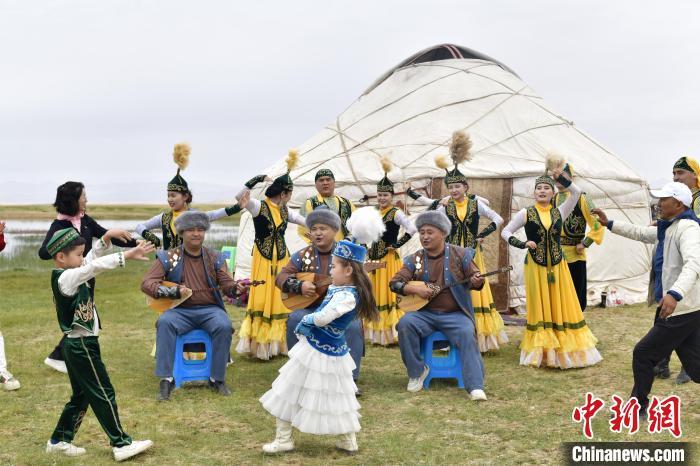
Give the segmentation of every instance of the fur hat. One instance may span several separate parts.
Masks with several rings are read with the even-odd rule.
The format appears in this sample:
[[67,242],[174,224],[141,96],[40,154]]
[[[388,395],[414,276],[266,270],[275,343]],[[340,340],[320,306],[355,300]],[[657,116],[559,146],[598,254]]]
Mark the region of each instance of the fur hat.
[[436,227],[442,231],[446,234],[449,234],[451,231],[451,223],[449,219],[443,212],[439,211],[425,211],[416,217],[415,225],[418,230],[425,225],[431,225]]
[[184,231],[195,228],[201,228],[208,232],[210,225],[210,221],[207,214],[204,212],[190,210],[179,215],[174,222],[177,233],[179,236]]
[[329,226],[338,232],[341,227],[341,220],[339,216],[325,205],[320,205],[306,216],[306,225],[310,230],[315,225],[320,223]]

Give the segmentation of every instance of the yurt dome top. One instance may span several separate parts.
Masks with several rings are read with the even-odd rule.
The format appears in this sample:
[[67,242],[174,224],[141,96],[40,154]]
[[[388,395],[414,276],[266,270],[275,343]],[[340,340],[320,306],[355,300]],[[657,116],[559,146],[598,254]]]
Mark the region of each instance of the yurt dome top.
[[442,60],[459,59],[479,59],[493,62],[516,76],[519,76],[513,70],[501,62],[477,51],[463,46],[452,44],[439,44],[422,50],[414,54],[402,61],[379,77],[363,94],[367,94],[379,85],[398,69],[421,63],[430,62],[434,62]]

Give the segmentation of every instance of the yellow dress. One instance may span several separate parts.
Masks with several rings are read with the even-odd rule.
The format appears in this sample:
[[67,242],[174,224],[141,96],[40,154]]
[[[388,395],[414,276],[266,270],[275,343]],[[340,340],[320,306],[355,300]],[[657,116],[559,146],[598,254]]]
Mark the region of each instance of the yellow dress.
[[[272,260],[266,259],[254,245],[250,280],[255,281],[264,280],[266,284],[250,288],[249,300],[245,317],[241,325],[239,342],[236,349],[237,353],[250,353],[259,359],[266,360],[279,354],[287,354],[286,335],[286,322],[290,311],[282,304],[281,290],[275,286],[275,280],[277,273],[290,261],[288,252],[283,259],[277,259],[278,252],[273,244]],[[275,226],[279,226],[282,220],[279,206],[268,200],[267,201]]]
[[[403,266],[399,253],[395,250],[391,250],[379,261],[386,263],[386,267],[377,269],[369,274],[379,315],[378,321],[364,321],[365,338],[372,343],[387,346],[398,342],[398,334],[396,330],[396,326],[399,320],[405,313],[398,308],[397,295],[390,291],[389,282]],[[389,206],[379,212],[384,217],[394,206]]]
[[[480,290],[471,290],[471,296],[475,317],[478,345],[481,353],[499,349],[501,345],[508,342],[508,338],[504,330],[504,323],[502,318],[496,308],[491,291],[488,279],[485,279],[484,287]],[[482,274],[486,271],[481,245],[477,243],[474,261]],[[457,209],[457,214],[462,221],[467,214],[468,199],[466,197],[462,202],[455,201],[455,205]],[[467,247],[469,245],[463,244],[457,246]]]
[[[525,259],[524,273],[526,292],[526,328],[521,345],[520,365],[556,367],[562,369],[594,365],[603,359],[596,348],[597,340],[588,327],[582,313],[568,267],[565,260],[548,268],[535,263],[527,252]],[[536,205],[542,225],[547,231],[551,226],[551,206],[543,207]],[[550,271],[554,280],[547,279]],[[552,263],[548,255],[547,262]]]

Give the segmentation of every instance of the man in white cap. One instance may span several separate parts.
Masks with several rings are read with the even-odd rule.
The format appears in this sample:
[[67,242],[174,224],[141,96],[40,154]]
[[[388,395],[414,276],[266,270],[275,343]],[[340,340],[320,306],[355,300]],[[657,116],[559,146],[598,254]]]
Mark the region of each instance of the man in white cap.
[[667,183],[661,190],[652,190],[651,195],[659,200],[659,220],[656,226],[643,226],[609,220],[602,210],[594,209],[601,222],[612,232],[628,238],[656,245],[652,266],[654,298],[658,305],[654,326],[635,346],[633,354],[634,385],[631,396],[636,397],[641,406],[640,414],[647,417],[648,397],[654,378],[654,366],[667,357],[675,350],[689,377],[700,384],[700,222],[692,209],[692,193],[685,184],[677,182]]

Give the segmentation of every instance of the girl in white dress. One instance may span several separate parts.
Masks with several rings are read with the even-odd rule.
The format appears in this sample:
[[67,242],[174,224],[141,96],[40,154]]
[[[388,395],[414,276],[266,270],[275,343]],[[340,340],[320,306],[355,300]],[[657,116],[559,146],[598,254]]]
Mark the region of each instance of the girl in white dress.
[[[355,395],[357,388],[351,375],[355,366],[345,339],[345,329],[355,319],[376,320],[378,315],[370,281],[363,267],[367,252],[365,247],[347,240],[336,243],[333,253],[331,275],[332,283],[323,302],[316,312],[306,315],[295,330],[300,340],[289,352],[289,360],[279,371],[279,375],[270,388],[259,400],[269,413],[276,417],[277,425],[276,437],[272,442],[263,446],[264,453],[280,453],[293,450],[292,427],[296,428],[302,432],[320,435],[340,435],[336,448],[353,454],[358,448],[355,434],[360,431],[359,414],[360,407]],[[383,231],[383,223],[375,208],[368,207],[356,210],[352,217],[368,216],[374,224],[378,221],[377,231]],[[370,239],[362,238],[352,230],[353,217],[348,220],[348,226],[358,242],[368,245],[380,236],[372,235]]]

